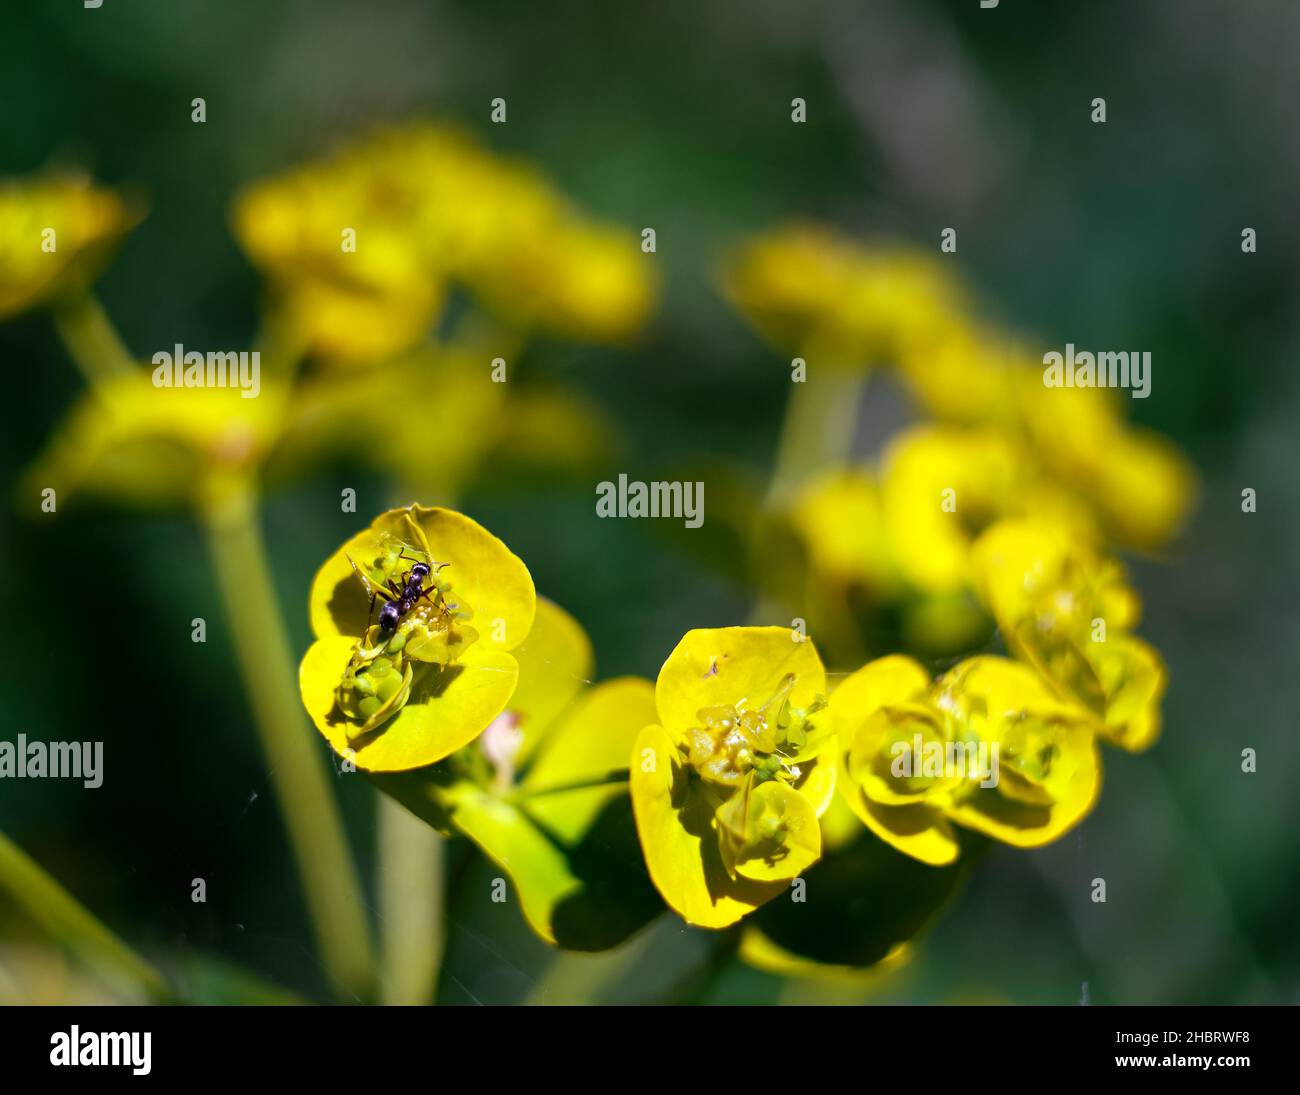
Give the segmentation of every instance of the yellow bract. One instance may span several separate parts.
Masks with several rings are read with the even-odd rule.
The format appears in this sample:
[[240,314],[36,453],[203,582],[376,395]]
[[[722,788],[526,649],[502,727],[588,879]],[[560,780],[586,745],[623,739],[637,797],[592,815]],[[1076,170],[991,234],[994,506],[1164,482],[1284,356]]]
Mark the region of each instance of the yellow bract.
[[913,953],[909,944],[900,944],[884,958],[870,966],[860,967],[844,964],[828,964],[798,955],[782,947],[756,927],[746,925],[742,930],[739,955],[747,964],[776,976],[798,980],[810,980],[850,985],[865,989],[880,986],[911,961]]
[[1053,695],[1030,668],[1006,659],[986,656],[966,660],[932,684],[922,665],[897,654],[873,661],[846,679],[831,697],[830,708],[838,738],[839,789],[853,812],[883,841],[920,861],[937,867],[953,862],[961,853],[953,822],[1021,848],[1049,843],[1078,822],[1091,806],[1099,790],[1100,768],[1090,724],[1079,712]]
[[342,635],[314,641],[300,665],[299,680],[303,701],[314,723],[338,755],[352,760],[361,770],[381,772],[407,770],[431,765],[474,739],[494,720],[508,702],[517,678],[517,666],[510,654],[475,647],[463,652],[452,666],[415,665],[407,701],[369,734],[355,735],[356,726],[339,710],[336,692],[355,652],[356,640]]
[[814,646],[787,628],[737,627],[689,632],[665,662],[654,689],[659,723],[643,729],[631,755],[631,790],[638,831],[651,878],[668,904],[690,923],[717,929],[732,923],[777,894],[821,856],[820,814],[829,804],[835,774],[823,752],[835,739],[824,707],[825,673]]
[[[891,656],[875,660],[845,679],[830,697],[830,710],[838,738],[839,787],[841,795],[861,821],[886,842],[917,859],[936,866],[952,862],[959,856],[959,845],[940,804],[921,800],[904,804],[893,801],[878,801],[853,777],[853,766],[863,776],[867,748],[883,744],[872,724],[881,712],[904,704],[913,705],[925,698],[931,678],[920,664],[904,656]],[[871,780],[872,788],[880,786],[879,780]]]
[[[519,668],[510,651],[523,642],[532,626],[537,599],[528,569],[503,543],[469,518],[450,510],[412,506],[384,513],[326,560],[313,582],[310,601],[312,626],[318,639],[303,658],[300,675],[301,694],[314,723],[338,754],[353,758],[358,767],[373,771],[398,771],[432,764],[477,737],[504,709],[514,690]],[[386,634],[373,625],[369,591],[380,590],[375,606],[384,604],[418,560],[434,568],[423,584],[429,595],[416,601],[395,629]]]
[[0,281],[0,318],[26,310],[61,295],[88,289],[111,257],[114,248],[140,219],[140,209],[112,190],[93,187],[87,178],[71,174],[50,175],[0,183]]
[[1153,745],[1160,731],[1160,702],[1168,679],[1158,652],[1128,632],[1137,622],[1141,606],[1117,563],[1102,558],[1054,526],[1025,520],[1001,522],[988,530],[977,543],[973,556],[980,587],[1011,651],[1035,667],[1058,694],[1076,703],[1096,721],[1101,736],[1133,752]]

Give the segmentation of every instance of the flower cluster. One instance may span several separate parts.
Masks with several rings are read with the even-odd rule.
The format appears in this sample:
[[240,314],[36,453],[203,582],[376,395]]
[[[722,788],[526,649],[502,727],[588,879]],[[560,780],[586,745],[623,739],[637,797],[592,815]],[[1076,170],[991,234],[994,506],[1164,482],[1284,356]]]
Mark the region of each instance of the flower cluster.
[[[742,947],[760,966],[852,970],[895,962],[930,906],[948,893],[969,832],[1016,847],[1042,846],[1077,825],[1098,798],[1101,741],[1136,752],[1157,740],[1166,673],[1159,654],[1135,634],[1141,606],[1113,551],[1163,549],[1186,520],[1195,484],[1184,459],[1160,437],[1130,427],[1108,392],[1048,389],[1024,346],[973,321],[967,294],[936,259],[899,248],[868,250],[805,226],[750,241],[727,265],[725,293],[765,337],[850,386],[876,367],[889,367],[927,420],[901,431],[868,463],[841,456],[806,467],[745,533],[758,553],[793,537],[805,567],[783,587],[813,630],[749,626],[687,631],[652,683],[630,676],[595,684],[591,643],[575,620],[536,593],[528,567],[497,538],[458,511],[415,505],[382,513],[325,560],[310,589],[312,643],[298,667],[301,702],[331,749],[440,831],[464,835],[513,879],[526,920],[547,941],[579,950],[615,946],[668,906],[690,924],[723,930],[746,918]],[[236,237],[268,282],[267,373],[254,400],[219,388],[161,392],[129,360],[92,306],[70,325],[72,347],[110,357],[28,480],[199,509],[217,540],[233,526],[250,542],[256,484],[347,451],[403,485],[450,496],[489,453],[576,462],[603,443],[598,416],[559,389],[502,387],[484,373],[483,337],[510,347],[534,330],[617,343],[643,324],[655,290],[630,233],[586,219],[537,174],[448,129],[410,124],[376,133],[323,159],[249,185],[233,205]],[[0,274],[0,315],[80,299],[137,215],[126,199],[67,176],[0,188],[0,244],[17,239]],[[841,953],[802,945],[778,924],[773,899],[806,874],[899,901],[891,872],[910,869],[948,880]],[[465,290],[485,311],[470,322],[446,301]],[[451,411],[439,417],[395,413],[428,399]],[[860,668],[834,684],[821,658]],[[937,677],[921,662],[897,649],[943,658]],[[824,422],[795,414],[792,423],[815,434]],[[983,653],[996,633],[1010,657]]]
[[[888,492],[891,478],[908,479],[916,464],[963,466],[965,450],[993,450],[996,476],[966,476],[989,493],[1010,485],[1022,512],[1037,511],[1039,498],[1092,522],[1099,537],[1146,551],[1165,546],[1184,524],[1194,494],[1194,477],[1184,458],[1160,436],[1127,425],[1114,391],[1092,388],[1054,389],[1043,385],[1042,366],[1021,340],[973,320],[967,294],[935,258],[895,247],[863,249],[822,230],[802,227],[773,232],[742,247],[723,275],[727,295],[762,334],[782,349],[807,357],[811,367],[861,371],[891,366],[918,409],[948,429],[928,437],[926,452],[899,467],[897,454],[873,475]],[[830,489],[823,480],[806,485],[815,497],[795,506],[795,512],[817,507],[815,492]],[[839,511],[837,519],[847,524],[874,519],[870,512]],[[842,534],[807,528],[806,520],[799,525],[809,541]],[[899,544],[895,556],[905,561],[919,557],[910,544]],[[984,503],[976,502],[968,516],[980,521]],[[887,531],[907,530],[907,521],[894,520]]]
[[462,284],[516,327],[538,327],[571,337],[617,341],[633,333],[644,322],[654,293],[632,233],[582,217],[532,169],[493,155],[459,131],[414,123],[387,129],[342,148],[329,157],[252,184],[236,200],[234,230],[247,253],[270,280],[281,313],[309,348],[326,361],[372,364],[413,345],[433,323],[452,284]]
[[[41,305],[77,301],[82,311],[60,329],[95,388],[75,405],[29,473],[28,483],[109,497],[136,506],[206,506],[231,478],[280,480],[345,453],[388,474],[422,497],[454,495],[491,454],[526,467],[568,472],[592,462],[613,447],[615,434],[599,409],[556,382],[531,378],[506,385],[484,367],[500,354],[518,357],[533,330],[590,341],[621,342],[641,328],[654,305],[655,281],[631,231],[586,217],[533,168],[494,154],[458,131],[423,122],[378,130],[320,159],[247,185],[232,204],[235,235],[267,281],[266,308],[257,343],[262,373],[257,398],[241,398],[235,390],[191,387],[158,391],[135,363],[87,292],[120,241],[143,215],[136,201],[72,174],[49,174],[0,184],[0,318]],[[408,402],[435,402],[456,407],[431,430],[422,416],[395,413]],[[470,296],[447,309],[451,292],[461,289]]]

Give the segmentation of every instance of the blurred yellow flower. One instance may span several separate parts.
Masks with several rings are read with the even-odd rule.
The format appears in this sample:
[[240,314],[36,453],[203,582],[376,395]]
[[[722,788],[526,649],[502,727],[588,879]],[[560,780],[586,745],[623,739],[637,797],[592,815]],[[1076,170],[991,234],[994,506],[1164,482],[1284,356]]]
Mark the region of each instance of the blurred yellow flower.
[[517,326],[538,326],[565,335],[604,341],[625,338],[646,320],[654,294],[651,276],[632,235],[589,222],[577,214],[536,172],[490,154],[458,131],[417,123],[381,130],[324,158],[247,187],[236,199],[233,215],[236,236],[252,260],[271,279],[275,302],[316,355],[346,363],[373,363],[415,344],[438,318],[449,278],[465,284]]
[[901,246],[859,247],[820,227],[796,225],[769,232],[744,244],[723,268],[723,288],[727,296],[765,338],[786,351],[816,358],[818,363],[857,370],[881,363],[893,363],[918,345],[927,343],[959,318],[964,305],[961,292],[937,260],[917,250]]
[[654,285],[634,232],[580,222],[571,217],[562,217],[508,242],[497,259],[467,278],[484,303],[514,323],[524,326],[538,326],[559,336],[613,343],[624,341],[641,328],[649,317],[654,298]]
[[1182,530],[1195,500],[1196,476],[1185,457],[1167,440],[1153,432],[1134,429],[1121,419],[1115,390],[1046,388],[1039,369],[1017,374],[1016,388],[1023,428],[1040,462],[1059,480],[1068,484],[1090,504],[1108,535],[1123,545],[1149,551],[1159,550]]
[[76,402],[25,476],[24,487],[34,492],[51,486],[62,499],[77,491],[142,508],[202,505],[215,477],[244,475],[255,470],[278,436],[288,392],[273,379],[262,377],[259,397],[247,400],[237,388],[155,388],[147,371],[115,375],[97,384]]
[[87,178],[77,174],[57,173],[0,182],[0,318],[12,315],[63,295],[87,290],[98,277],[122,238],[137,224],[143,214],[137,205],[112,190],[94,187]]
[[[922,411],[944,423],[992,431],[1014,446],[1017,466],[1030,458],[1041,475],[1088,505],[1100,530],[1124,545],[1150,551],[1160,550],[1183,528],[1194,500],[1195,475],[1183,456],[1160,436],[1128,427],[1115,391],[1095,388],[1049,388],[1044,385],[1042,363],[1025,341],[973,320],[967,296],[936,256],[901,247],[863,248],[824,228],[795,225],[759,236],[741,247],[723,269],[725,295],[768,341],[817,365],[861,369],[878,364],[892,365]],[[928,554],[904,552],[902,559],[917,560],[921,586],[955,584],[954,551],[941,549],[931,566]]]
[[882,495],[884,520],[892,550],[903,575],[915,588],[933,593],[949,593],[969,587],[971,580],[969,557],[972,542],[986,526],[1006,515],[1034,513],[1055,521],[1087,540],[1095,536],[1086,507],[1036,474],[1024,451],[1002,432],[925,425],[904,431],[891,443],[882,461]]
[[1099,735],[1132,752],[1152,746],[1160,731],[1160,703],[1168,678],[1159,653],[1129,632],[1140,616],[1140,603],[1117,562],[1104,558],[1057,527],[1026,520],[1001,521],[987,531],[975,546],[973,558],[979,586],[1010,650],[1035,668],[1059,695],[1072,701],[1095,720]]
[[942,422],[969,426],[1018,428],[1017,383],[1034,360],[1022,344],[990,329],[979,329],[955,316],[955,320],[936,331],[933,339],[914,341],[897,363],[905,386],[923,411]]
[[378,370],[331,372],[299,381],[287,410],[283,435],[271,455],[267,473],[276,477],[290,476],[322,460],[343,455],[391,474],[403,486],[422,494],[453,495],[498,442],[505,423],[504,409],[508,397],[515,397],[514,385],[494,383],[483,359],[461,349],[420,346],[399,356]]
[[785,627],[735,627],[688,632],[662,667],[655,688],[659,724],[647,726],[638,737],[631,756],[631,790],[637,828],[650,876],[663,897],[687,922],[712,929],[728,926],[781,892],[822,854],[818,817],[828,806],[834,789],[834,767],[819,759],[834,735],[824,709],[825,673],[815,648]]
[[1174,445],[1155,433],[1134,429],[1125,423],[1119,394],[1110,388],[1047,388],[1043,383],[1042,363],[1021,342],[959,325],[945,336],[923,346],[902,360],[901,372],[922,409],[943,422],[994,429],[1020,442],[1025,453],[1046,475],[1088,504],[1100,529],[1120,544],[1154,552],[1164,546],[1183,528],[1195,497],[1195,474]]
[[874,476],[866,469],[846,468],[828,471],[813,478],[802,487],[791,503],[788,518],[792,527],[806,546],[813,571],[820,579],[839,587],[861,585],[879,595],[886,595],[896,588],[899,578],[888,544],[880,488]]

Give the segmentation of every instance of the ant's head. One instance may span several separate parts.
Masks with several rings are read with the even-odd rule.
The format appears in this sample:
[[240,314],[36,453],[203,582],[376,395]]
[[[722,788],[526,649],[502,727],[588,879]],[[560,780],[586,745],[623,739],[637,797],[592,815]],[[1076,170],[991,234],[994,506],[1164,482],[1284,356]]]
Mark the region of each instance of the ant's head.
[[410,572],[411,577],[421,581],[430,574],[430,566],[423,562],[417,562],[411,567]]
[[400,613],[397,603],[389,601],[384,604],[379,612],[378,623],[381,631],[387,632],[395,629],[400,621]]

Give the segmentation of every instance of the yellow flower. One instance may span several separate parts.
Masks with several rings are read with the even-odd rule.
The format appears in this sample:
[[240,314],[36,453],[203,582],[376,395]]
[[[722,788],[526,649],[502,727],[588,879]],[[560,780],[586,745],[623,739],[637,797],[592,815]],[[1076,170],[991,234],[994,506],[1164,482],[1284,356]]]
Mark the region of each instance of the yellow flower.
[[[474,739],[502,712],[514,691],[519,667],[510,652],[523,641],[532,626],[536,600],[532,579],[523,563],[501,542],[468,517],[446,509],[413,506],[384,513],[332,555],[316,575],[310,596],[312,629],[317,637],[299,668],[302,698],[314,723],[336,752],[369,771],[400,771],[432,764]],[[397,595],[414,581],[421,594],[403,607]],[[385,608],[396,617],[386,624]],[[422,563],[425,574],[412,573]]]
[[24,479],[29,491],[53,487],[61,499],[77,491],[144,508],[200,505],[216,477],[251,473],[276,440],[287,393],[273,378],[262,377],[258,398],[245,399],[238,388],[155,388],[147,371],[116,375],[99,383],[76,403]]
[[865,469],[846,468],[833,470],[817,476],[802,486],[790,506],[789,521],[806,547],[814,573],[837,586],[861,585],[878,594],[890,592],[898,583],[897,569],[888,550],[880,491],[876,479]]
[[950,593],[970,586],[970,549],[975,538],[988,525],[1002,516],[1031,512],[1048,515],[1086,539],[1094,535],[1088,513],[1079,503],[1035,474],[1023,451],[1001,433],[931,425],[907,430],[894,440],[884,457],[882,471],[883,512],[891,546],[903,575],[914,587],[932,593]]
[[903,853],[937,867],[955,861],[961,849],[945,813],[947,783],[909,787],[906,799],[878,792],[888,786],[893,745],[913,722],[930,739],[946,740],[951,731],[936,711],[923,715],[931,677],[915,660],[896,655],[875,660],[845,679],[830,696],[830,712],[839,740],[837,753],[841,796],[870,830]]
[[632,231],[586,223],[570,215],[537,227],[503,247],[500,257],[468,280],[482,299],[511,322],[524,326],[536,325],[563,337],[615,343],[624,341],[643,326],[651,312],[655,291],[646,260]]
[[631,760],[631,789],[638,833],[651,878],[667,903],[689,923],[712,928],[726,927],[781,892],[822,854],[818,817],[828,806],[834,787],[834,768],[820,759],[833,737],[824,709],[825,673],[814,646],[786,629],[772,626],[689,631],[663,665],[655,689],[659,724],[646,726],[636,741]]
[[1069,705],[1058,701],[1029,668],[1005,658],[984,655],[961,663],[934,683],[933,702],[953,724],[956,740],[999,747],[997,785],[985,788],[980,780],[968,777],[951,793],[947,816],[958,824],[1017,847],[1037,847],[1059,838],[1087,815],[1100,791],[1101,767],[1091,724]]
[[724,292],[765,338],[786,350],[816,357],[819,363],[854,369],[894,362],[953,323],[963,306],[963,296],[936,259],[905,247],[859,248],[825,229],[809,226],[792,226],[758,237],[740,249],[724,270]]
[[1076,703],[1096,720],[1098,732],[1109,741],[1133,752],[1153,745],[1160,731],[1160,701],[1168,680],[1160,654],[1128,631],[1137,623],[1141,605],[1116,561],[1103,558],[1058,528],[1029,520],[1004,521],[990,528],[974,547],[973,559],[983,597],[998,622],[1010,650],[1038,670],[1060,695]]
[[902,375],[923,409],[943,422],[995,429],[1023,449],[1021,459],[1029,459],[1063,489],[1075,494],[1094,512],[1098,526],[1119,543],[1148,551],[1159,550],[1182,530],[1195,500],[1195,473],[1176,447],[1158,434],[1132,428],[1124,422],[1120,397],[1114,390],[1095,388],[1049,388],[1044,385],[1042,362],[1016,340],[957,324],[942,337],[920,344],[900,362]]
[[88,289],[106,265],[120,240],[138,223],[141,213],[135,205],[111,190],[93,187],[87,178],[72,174],[54,174],[0,183],[0,256],[0,319],[64,295]]
[[873,661],[846,679],[831,696],[830,708],[838,739],[839,788],[846,803],[872,832],[899,851],[934,867],[952,863],[961,854],[955,823],[1017,847],[1036,847],[1054,840],[1084,817],[1099,791],[1100,769],[1090,724],[1075,708],[1055,697],[1031,669],[1008,659],[986,656],[966,660],[932,684],[922,665],[897,654]]
[[464,283],[518,326],[539,325],[566,335],[618,341],[644,323],[653,295],[652,281],[633,236],[582,219],[535,171],[490,154],[460,132],[419,123],[383,129],[323,159],[249,186],[237,199],[233,213],[236,235],[252,259],[270,278],[279,307],[315,354],[345,363],[375,363],[416,343],[439,315],[448,278]]
[[[513,386],[494,382],[481,357],[453,348],[416,347],[378,370],[330,372],[299,382],[288,410],[283,436],[273,452],[269,474],[287,476],[322,459],[341,454],[394,475],[399,483],[427,494],[454,494],[494,446],[506,421],[504,410],[508,396],[515,397]],[[428,414],[408,412],[412,403],[433,413],[432,425]]]
[[420,238],[420,194],[415,180],[405,178],[397,167],[362,146],[248,186],[236,198],[233,211],[234,233],[255,264],[270,278],[275,299],[295,334],[313,353],[330,360],[376,362],[417,342],[442,308],[443,276],[439,265],[430,261],[430,240]]
[[1196,475],[1184,456],[1168,441],[1155,433],[1129,428],[1119,415],[1118,397],[1113,390],[1046,388],[1040,370],[1026,370],[1017,380],[1017,400],[1025,432],[1040,462],[1051,474],[1077,491],[1092,507],[1108,535],[1124,545],[1148,551],[1158,550],[1175,537],[1185,524],[1196,498]]
[[1016,399],[1018,378],[1026,376],[1032,359],[1024,348],[1004,335],[953,321],[932,340],[914,342],[899,364],[900,373],[913,397],[926,413],[942,422],[972,426],[1018,428],[1018,409]]
[[517,654],[520,681],[507,706],[478,739],[433,769],[375,777],[380,788],[441,829],[465,835],[513,879],[527,923],[547,942],[575,950],[598,950],[614,946],[663,911],[663,906],[645,874],[632,823],[627,781],[627,758],[639,731],[656,717],[653,684],[638,677],[624,677],[589,685],[593,670],[592,645],[578,622],[552,602],[539,598],[534,626]]
[[1108,456],[1084,489],[1118,542],[1146,551],[1158,551],[1170,542],[1185,526],[1196,500],[1196,475],[1186,458],[1165,438],[1155,432],[1127,429],[1109,438],[1104,443]]

